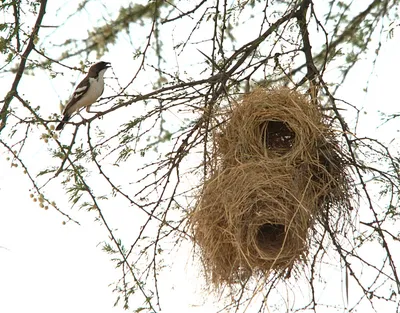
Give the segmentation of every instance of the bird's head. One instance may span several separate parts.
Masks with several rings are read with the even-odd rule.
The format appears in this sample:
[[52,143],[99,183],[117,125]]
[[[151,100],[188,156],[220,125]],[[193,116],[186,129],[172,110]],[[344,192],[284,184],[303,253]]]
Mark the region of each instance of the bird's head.
[[101,61],[96,63],[91,66],[88,73],[89,77],[97,77],[100,72],[104,73],[107,69],[111,67],[111,63],[109,62],[108,62]]

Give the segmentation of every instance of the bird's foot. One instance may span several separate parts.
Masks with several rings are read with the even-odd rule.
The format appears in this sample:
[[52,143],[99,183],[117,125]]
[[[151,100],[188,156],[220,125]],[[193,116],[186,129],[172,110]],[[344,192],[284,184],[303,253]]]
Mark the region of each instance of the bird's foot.
[[83,120],[80,122],[84,125],[86,125],[86,124],[88,121],[88,119],[84,118],[79,112],[78,114],[81,118]]

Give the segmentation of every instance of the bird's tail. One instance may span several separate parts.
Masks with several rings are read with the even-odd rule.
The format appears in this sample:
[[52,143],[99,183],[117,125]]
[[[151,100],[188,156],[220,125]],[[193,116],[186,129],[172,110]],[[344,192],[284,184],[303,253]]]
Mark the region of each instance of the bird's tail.
[[69,118],[70,120],[70,115],[65,114],[62,120],[58,125],[56,128],[57,131],[61,131],[64,127],[65,123],[68,122]]

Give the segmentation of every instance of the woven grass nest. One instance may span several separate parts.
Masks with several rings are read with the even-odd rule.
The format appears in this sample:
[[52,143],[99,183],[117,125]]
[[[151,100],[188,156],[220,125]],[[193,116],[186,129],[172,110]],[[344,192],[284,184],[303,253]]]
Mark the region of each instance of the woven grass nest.
[[349,181],[343,155],[333,131],[324,118],[320,108],[295,91],[285,88],[269,89],[257,89],[247,95],[240,101],[233,104],[231,108],[225,115],[226,122],[217,127],[214,135],[215,147],[212,160],[209,165],[210,170],[195,207],[189,219],[195,242],[199,248],[207,277],[216,285],[233,284],[248,278],[253,275],[275,273],[282,275],[305,262],[315,225],[321,222],[323,216],[338,217],[344,215],[349,202]]

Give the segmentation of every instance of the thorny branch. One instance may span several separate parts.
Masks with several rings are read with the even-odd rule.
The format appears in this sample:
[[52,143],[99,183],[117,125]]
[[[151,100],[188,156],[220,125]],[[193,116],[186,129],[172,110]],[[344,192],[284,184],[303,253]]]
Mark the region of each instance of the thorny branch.
[[[0,134],[5,127],[7,122],[8,112],[11,102],[17,93],[17,89],[24,72],[28,58],[35,46],[34,42],[38,35],[42,22],[44,16],[46,11],[47,0],[40,0],[40,9],[34,26],[31,34],[30,34],[28,43],[25,50],[20,59],[20,63],[10,90],[4,99],[4,103],[1,109],[0,114]],[[18,14],[15,12],[17,21]],[[19,37],[17,37],[18,44],[19,46]],[[14,26],[17,28],[20,26],[16,25]]]

